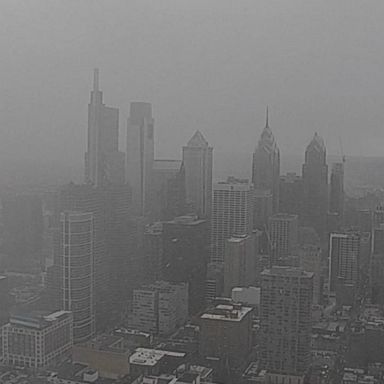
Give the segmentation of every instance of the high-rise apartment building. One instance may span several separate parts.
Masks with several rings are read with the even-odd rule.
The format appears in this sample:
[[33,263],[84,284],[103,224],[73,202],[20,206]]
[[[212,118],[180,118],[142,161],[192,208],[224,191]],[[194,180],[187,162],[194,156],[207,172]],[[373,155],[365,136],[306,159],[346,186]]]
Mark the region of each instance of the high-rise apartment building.
[[71,311],[73,315],[73,338],[75,343],[83,342],[91,338],[95,332],[95,303],[94,292],[95,288],[93,243],[94,241],[94,218],[92,213],[72,212],[67,211],[60,214],[60,233],[61,237],[60,246],[61,255],[60,260],[60,265],[61,285],[60,294],[62,305],[60,307],[67,311]]
[[107,107],[103,102],[103,95],[99,88],[99,74],[98,69],[94,69],[94,78],[93,89],[91,92],[91,98],[88,107],[88,138],[87,151],[85,155],[85,182],[98,186],[109,183],[124,183],[124,162],[125,158],[124,153],[119,152],[118,145],[119,123],[119,112],[117,108]]
[[41,313],[29,313],[15,314],[10,318],[10,322],[2,327],[2,341],[3,357],[5,364],[10,365],[20,366],[28,368],[45,368],[59,363],[71,356],[73,343],[72,332],[72,312],[64,311],[43,314]]
[[322,237],[326,228],[326,221],[328,209],[328,167],[326,161],[326,148],[323,140],[316,132],[313,138],[307,147],[305,153],[305,161],[302,172],[303,178],[304,197],[303,200],[303,220],[305,225],[314,227]]
[[155,334],[166,335],[170,334],[186,322],[188,315],[188,283],[173,283],[162,281],[158,281],[154,283],[143,285],[139,288],[134,289],[133,296],[132,326],[138,330]]
[[210,261],[223,263],[224,259],[225,241],[232,236],[248,234],[252,232],[252,226],[253,194],[252,185],[248,183],[248,180],[240,180],[233,178],[228,178],[227,182],[220,182],[214,185],[213,194],[213,202],[211,224],[211,250]]
[[183,161],[185,169],[186,185],[186,193],[187,203],[191,205],[194,212],[200,217],[205,218],[209,218],[211,213],[212,197],[212,178],[213,156],[213,149],[205,139],[200,131],[196,131],[192,138],[188,141],[187,146],[183,146]]
[[225,245],[224,268],[224,295],[230,298],[233,287],[242,287],[254,284],[256,277],[256,270],[255,263],[256,255],[254,247],[255,245],[254,234],[246,235],[234,236],[226,240]]
[[127,130],[126,170],[126,181],[132,189],[132,200],[134,212],[140,216],[148,214],[150,208],[149,204],[151,195],[151,185],[154,156],[154,120],[152,117],[152,107],[150,103],[142,102],[134,102],[130,104],[130,115],[128,119]]
[[352,232],[350,233],[330,233],[329,266],[329,272],[330,292],[336,292],[339,284],[346,285],[353,287],[357,286],[359,275],[360,254],[361,242],[361,237],[359,233]]
[[228,303],[227,305],[219,304],[215,307],[208,310],[200,316],[200,337],[199,350],[200,356],[205,358],[220,359],[222,366],[228,366],[231,368],[239,368],[246,360],[251,349],[252,333],[252,308],[240,304]]
[[207,266],[209,254],[209,230],[208,221],[192,215],[178,217],[171,221],[164,222],[162,235],[163,239],[163,252],[161,273],[163,280],[174,282],[184,282],[188,283],[189,289],[189,310],[190,314],[194,314],[202,310],[204,305],[204,284],[207,273]]
[[297,247],[298,243],[298,215],[279,213],[269,217],[269,235],[271,251],[270,252],[271,260],[273,265],[283,265],[287,258],[293,254]]
[[267,110],[266,123],[256,148],[253,154],[252,181],[255,190],[259,189],[271,191],[272,197],[272,208],[274,213],[279,212],[279,188],[280,166],[280,152],[272,132],[269,126],[268,115],[268,108]]
[[371,257],[369,279],[371,291],[371,299],[374,304],[384,304],[384,224],[376,224],[372,232],[372,253]]
[[10,301],[9,290],[8,277],[6,276],[0,275],[0,327],[8,321],[10,306],[11,302]]
[[343,216],[344,210],[344,163],[333,163],[331,168],[330,185],[329,207],[329,211],[338,214],[340,218]]
[[307,371],[310,365],[311,341],[311,308],[313,292],[313,273],[303,271],[297,268],[275,266],[262,272],[260,316],[261,326],[260,355],[262,366],[267,370],[269,375],[279,375],[296,377],[295,382],[302,382],[302,378],[297,381],[297,377],[302,377]]

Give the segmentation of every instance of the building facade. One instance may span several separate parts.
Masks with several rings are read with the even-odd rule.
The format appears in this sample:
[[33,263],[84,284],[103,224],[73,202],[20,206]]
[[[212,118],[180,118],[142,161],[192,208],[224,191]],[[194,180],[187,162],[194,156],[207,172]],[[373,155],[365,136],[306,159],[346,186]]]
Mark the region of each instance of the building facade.
[[154,120],[152,117],[152,107],[150,103],[140,102],[134,102],[130,104],[130,115],[128,119],[127,130],[126,170],[126,182],[130,185],[132,192],[132,200],[135,213],[140,216],[146,215],[150,211],[151,185],[154,156]]
[[313,138],[307,147],[305,153],[305,162],[302,170],[304,194],[303,203],[303,221],[305,225],[314,227],[316,229],[320,236],[324,236],[328,209],[328,167],[326,161],[326,148],[323,140],[316,132]]
[[183,161],[185,169],[186,187],[186,194],[187,202],[195,213],[200,217],[209,219],[211,214],[212,196],[212,178],[213,156],[213,148],[209,146],[209,145],[200,131],[196,131],[192,138],[188,141],[187,145],[183,147]]
[[99,74],[98,69],[94,69],[94,78],[93,89],[91,92],[91,98],[88,107],[88,136],[87,151],[85,155],[85,182],[98,186],[108,183],[124,183],[124,164],[125,158],[124,153],[118,151],[119,117],[119,112],[117,108],[107,107],[103,102],[103,95],[99,88]]
[[262,274],[260,316],[261,335],[260,346],[260,357],[263,366],[269,373],[287,375],[304,375],[310,366],[311,318],[311,308],[313,292],[313,273],[305,272],[300,269],[280,266],[265,270]]
[[3,351],[4,362],[8,365],[22,366],[28,368],[45,368],[49,366],[63,361],[71,355],[73,343],[72,330],[72,312],[61,311],[43,315],[35,313],[13,315],[8,324],[2,327]]
[[252,182],[254,186],[254,189],[267,190],[272,194],[272,208],[274,213],[279,212],[279,188],[280,166],[280,152],[272,132],[269,126],[268,115],[268,110],[267,108],[266,124],[253,155],[252,178]]
[[67,211],[60,214],[61,234],[62,239],[60,243],[61,253],[60,273],[62,277],[61,291],[60,294],[62,302],[61,308],[67,311],[71,311],[73,315],[73,338],[75,343],[83,342],[91,338],[95,332],[95,301],[94,292],[95,288],[93,243],[94,239],[94,218],[92,213],[72,212]]

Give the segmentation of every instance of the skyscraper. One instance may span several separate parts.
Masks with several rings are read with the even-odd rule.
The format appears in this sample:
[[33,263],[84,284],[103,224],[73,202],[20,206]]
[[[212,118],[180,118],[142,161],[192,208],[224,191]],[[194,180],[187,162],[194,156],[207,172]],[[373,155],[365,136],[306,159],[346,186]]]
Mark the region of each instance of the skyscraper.
[[207,266],[209,251],[209,231],[208,222],[195,216],[182,216],[174,219],[174,220],[163,223],[163,246],[162,269],[162,279],[167,281],[176,282],[186,282],[189,286],[189,314],[195,314],[201,310],[204,304],[204,284],[207,273]]
[[85,155],[85,182],[98,186],[108,183],[124,183],[124,154],[118,150],[119,116],[119,112],[117,108],[107,107],[103,102],[103,95],[99,88],[99,74],[98,69],[94,69],[94,78],[93,89],[91,92],[91,98],[88,107],[88,142],[87,151]]
[[151,211],[151,216],[152,220],[170,220],[185,213],[186,203],[185,172],[185,168],[183,162],[180,160],[154,160],[152,175]]
[[212,195],[212,172],[213,150],[205,139],[200,131],[196,131],[192,138],[188,141],[187,146],[183,146],[183,161],[185,169],[186,183],[186,192],[187,202],[191,204],[193,209],[198,216],[205,218],[209,218],[211,213]]
[[134,102],[130,104],[130,114],[127,125],[127,142],[126,165],[126,182],[130,185],[132,192],[132,201],[134,210],[137,215],[146,215],[150,209],[149,205],[151,190],[151,184],[154,156],[154,121],[152,117],[152,108],[150,103],[142,102]]
[[280,177],[279,203],[279,208],[280,212],[301,215],[302,211],[303,193],[303,182],[302,177],[293,173],[288,173]]
[[252,181],[255,190],[269,190],[272,194],[272,208],[275,213],[279,211],[279,188],[280,166],[280,152],[272,132],[269,126],[268,114],[268,110],[267,108],[266,123],[256,148],[253,154]]
[[344,213],[344,163],[333,163],[332,166],[330,180],[329,210],[332,213],[336,213],[338,217],[340,224]]
[[248,180],[239,180],[232,178],[228,178],[227,182],[220,182],[214,185],[213,194],[213,203],[211,225],[211,250],[210,261],[223,263],[224,257],[225,241],[232,236],[248,234],[252,233],[252,226],[253,194],[252,185],[248,183]]
[[285,262],[289,256],[291,256],[296,249],[298,242],[298,216],[289,214],[278,213],[269,218],[269,236],[271,244],[271,251],[272,265],[285,265]]
[[320,236],[324,235],[328,208],[328,167],[326,161],[326,148],[323,140],[316,132],[313,138],[307,147],[305,153],[305,161],[302,172],[303,174],[304,193],[303,210],[303,220],[305,225],[314,227],[316,229]]
[[255,254],[254,246],[255,246],[254,234],[248,235],[234,236],[226,240],[225,246],[224,269],[224,295],[230,298],[233,287],[242,287],[252,285],[256,279]]
[[61,250],[60,273],[62,277],[60,293],[62,303],[61,308],[67,311],[71,311],[73,315],[73,338],[75,343],[83,342],[89,339],[94,335],[95,329],[95,300],[94,296],[95,284],[93,263],[94,263],[93,245],[94,237],[94,221],[92,213],[72,212],[67,211],[60,214],[61,233],[60,250]]
[[313,273],[305,272],[300,269],[276,266],[262,272],[261,297],[261,311],[260,315],[261,327],[260,356],[263,367],[267,370],[269,375],[285,375],[299,377],[294,382],[300,383],[310,364],[311,340],[311,309],[313,290]]

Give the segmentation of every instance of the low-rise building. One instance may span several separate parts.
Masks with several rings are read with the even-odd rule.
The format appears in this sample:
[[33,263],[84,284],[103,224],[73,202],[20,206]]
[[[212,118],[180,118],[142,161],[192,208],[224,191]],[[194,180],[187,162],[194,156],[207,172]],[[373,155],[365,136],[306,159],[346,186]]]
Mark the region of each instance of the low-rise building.
[[3,359],[6,364],[34,368],[44,368],[63,360],[71,354],[73,343],[73,320],[72,313],[67,311],[60,311],[51,313],[40,313],[34,312],[25,314],[11,315],[10,322],[2,327],[2,339]]

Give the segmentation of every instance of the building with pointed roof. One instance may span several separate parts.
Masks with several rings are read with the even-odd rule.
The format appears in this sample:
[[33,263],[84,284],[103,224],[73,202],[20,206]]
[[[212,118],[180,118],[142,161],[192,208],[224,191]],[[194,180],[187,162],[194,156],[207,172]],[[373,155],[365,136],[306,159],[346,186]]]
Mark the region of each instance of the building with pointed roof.
[[328,208],[328,167],[326,161],[326,148],[323,140],[316,132],[313,138],[306,148],[305,155],[305,162],[303,165],[303,186],[304,190],[303,213],[303,220],[305,225],[314,227],[320,236],[322,236],[326,228],[326,220]]
[[266,119],[266,123],[260,138],[253,154],[252,181],[255,191],[260,190],[266,190],[272,192],[272,204],[273,212],[278,212],[279,192],[280,162],[280,152],[269,124],[269,116],[268,109],[267,107]]
[[93,88],[88,109],[88,138],[87,151],[85,155],[85,182],[97,186],[108,184],[124,184],[124,167],[125,155],[118,148],[119,120],[119,109],[106,106],[103,102],[103,94],[99,87],[99,72],[96,68],[94,71]]
[[212,196],[212,178],[213,156],[213,149],[208,143],[200,131],[198,129],[183,149],[183,162],[185,169],[186,191],[186,196],[187,202],[198,216],[202,218],[209,218],[211,214]]

